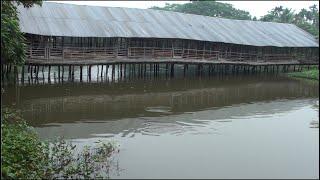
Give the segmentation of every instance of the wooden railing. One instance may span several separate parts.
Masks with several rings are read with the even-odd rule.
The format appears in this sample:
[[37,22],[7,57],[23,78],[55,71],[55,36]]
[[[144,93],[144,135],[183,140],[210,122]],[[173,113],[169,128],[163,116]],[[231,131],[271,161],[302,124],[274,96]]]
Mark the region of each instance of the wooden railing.
[[223,52],[207,50],[168,48],[142,47],[117,48],[113,47],[61,47],[55,48],[28,46],[27,57],[32,59],[55,60],[60,60],[64,61],[71,60],[96,60],[112,58],[119,58],[123,57],[130,58],[158,58],[165,59],[163,58],[180,59],[195,59],[216,60],[220,60],[222,59],[230,61],[251,61],[255,62],[262,61],[290,61],[297,60],[297,57],[289,54],[262,54],[247,53],[227,52]]
[[178,58],[199,59],[218,59],[218,55],[219,53],[218,51],[200,50],[193,49],[189,49],[159,48],[148,47],[144,48],[136,47],[130,47],[128,51],[128,57],[131,58]]

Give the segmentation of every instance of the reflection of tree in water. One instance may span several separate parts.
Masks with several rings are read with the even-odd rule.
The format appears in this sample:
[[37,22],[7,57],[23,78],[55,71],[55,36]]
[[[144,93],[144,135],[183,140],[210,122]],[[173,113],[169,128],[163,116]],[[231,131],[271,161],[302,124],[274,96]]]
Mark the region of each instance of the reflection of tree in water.
[[[310,123],[310,128],[319,128],[319,117],[318,115],[318,119],[314,120],[313,119]],[[319,113],[319,101],[317,101],[316,104],[315,103],[312,107]]]

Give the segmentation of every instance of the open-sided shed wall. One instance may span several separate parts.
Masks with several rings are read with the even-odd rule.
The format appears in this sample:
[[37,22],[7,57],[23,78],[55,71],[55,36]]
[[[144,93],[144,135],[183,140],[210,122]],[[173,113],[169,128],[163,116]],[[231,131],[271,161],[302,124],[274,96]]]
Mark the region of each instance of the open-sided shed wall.
[[[237,59],[243,61],[252,61],[260,59],[277,61],[288,60],[294,58],[306,61],[317,61],[318,57],[318,47],[311,48],[303,47],[299,48],[295,47],[272,47],[270,46],[262,47],[215,42],[178,39],[152,38],[127,38],[85,37],[67,37],[43,36],[26,34],[30,52],[30,58],[41,57],[39,58],[50,59],[51,56],[56,59],[67,59],[74,55],[74,58],[79,58],[83,57],[89,59],[113,57],[125,57],[138,58],[145,57],[184,58],[217,58],[218,55],[221,58],[232,60]],[[47,53],[48,55],[43,55]]]

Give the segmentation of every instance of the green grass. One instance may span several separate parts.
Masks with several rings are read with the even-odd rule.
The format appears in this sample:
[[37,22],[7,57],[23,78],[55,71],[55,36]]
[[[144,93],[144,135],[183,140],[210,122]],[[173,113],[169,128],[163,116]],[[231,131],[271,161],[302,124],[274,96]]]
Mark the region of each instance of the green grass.
[[302,78],[306,79],[319,80],[319,70],[317,68],[313,68],[309,69],[309,70],[305,68],[306,69],[304,69],[300,72],[291,72],[286,74],[290,77]]

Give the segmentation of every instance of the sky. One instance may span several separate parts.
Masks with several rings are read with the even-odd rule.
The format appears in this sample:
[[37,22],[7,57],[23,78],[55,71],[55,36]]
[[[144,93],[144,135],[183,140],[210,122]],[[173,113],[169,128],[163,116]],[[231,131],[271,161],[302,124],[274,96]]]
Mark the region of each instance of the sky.
[[[304,8],[308,9],[310,5],[317,4],[319,8],[319,1],[287,1],[281,0],[283,1],[217,1],[220,2],[232,4],[235,8],[243,10],[250,12],[251,15],[259,18],[265,14],[276,6],[280,6],[281,5],[285,7],[291,8],[297,12],[301,9]],[[85,5],[105,6],[114,7],[122,7],[135,8],[146,9],[155,6],[163,7],[167,3],[172,4],[174,3],[183,4],[191,1],[54,1],[52,2],[67,3]]]

